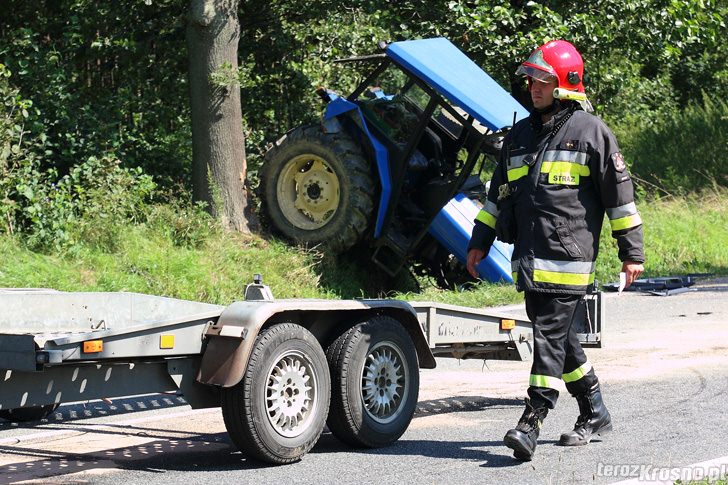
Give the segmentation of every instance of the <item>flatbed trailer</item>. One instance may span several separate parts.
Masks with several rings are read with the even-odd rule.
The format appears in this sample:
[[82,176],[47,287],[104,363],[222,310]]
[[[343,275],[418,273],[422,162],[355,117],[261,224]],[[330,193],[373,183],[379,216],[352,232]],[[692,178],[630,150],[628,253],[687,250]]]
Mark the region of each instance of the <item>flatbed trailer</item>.
[[[0,289],[0,417],[23,422],[40,419],[63,403],[163,392],[180,392],[192,408],[222,407],[225,424],[233,442],[249,457],[276,464],[288,463],[299,459],[317,442],[325,423],[339,439],[354,446],[381,447],[396,441],[408,427],[417,404],[420,368],[435,368],[437,357],[513,360],[529,360],[533,341],[531,322],[490,311],[437,303],[390,300],[275,300],[260,278],[246,288],[246,300],[223,306],[127,292],[91,293],[27,289]],[[585,345],[601,345],[603,314],[600,292],[585,297],[579,320],[580,338]]]

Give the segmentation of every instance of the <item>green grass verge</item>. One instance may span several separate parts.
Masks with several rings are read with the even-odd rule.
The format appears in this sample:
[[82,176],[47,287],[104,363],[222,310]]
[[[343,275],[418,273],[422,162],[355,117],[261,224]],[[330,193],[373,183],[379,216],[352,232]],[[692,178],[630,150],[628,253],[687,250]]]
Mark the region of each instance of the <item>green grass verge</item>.
[[[644,277],[655,277],[701,273],[728,274],[728,190],[707,191],[700,195],[692,195],[687,197],[638,202],[638,208],[643,219],[646,261]],[[616,281],[621,265],[617,257],[617,248],[607,224],[602,235],[600,255],[596,270],[598,280],[602,282]]]
[[702,103],[692,103],[679,110],[674,110],[646,116],[642,114],[627,114],[624,118],[606,121],[613,127],[632,174],[642,180],[645,193],[658,192],[663,195],[683,195],[700,190],[728,187],[728,155],[725,150],[728,139],[728,102],[707,96]]
[[[118,227],[113,232],[114,244],[82,244],[60,253],[45,254],[29,251],[16,237],[0,236],[0,287],[44,287],[67,291],[132,291],[223,304],[243,298],[245,285],[250,282],[254,273],[261,273],[277,298],[331,298],[388,297],[416,301],[434,301],[474,307],[494,306],[521,301],[522,297],[511,286],[482,283],[460,291],[442,291],[425,280],[416,281],[406,275],[391,281],[376,275],[370,263],[353,257],[327,258],[316,252],[292,248],[281,242],[211,230],[193,244],[180,243],[180,237],[159,224]],[[639,203],[639,207],[644,220],[647,262],[645,276],[662,276],[705,272],[728,275],[728,192],[712,192],[707,195]],[[615,281],[620,268],[616,246],[607,225],[601,239],[601,255],[596,269],[599,282]]]

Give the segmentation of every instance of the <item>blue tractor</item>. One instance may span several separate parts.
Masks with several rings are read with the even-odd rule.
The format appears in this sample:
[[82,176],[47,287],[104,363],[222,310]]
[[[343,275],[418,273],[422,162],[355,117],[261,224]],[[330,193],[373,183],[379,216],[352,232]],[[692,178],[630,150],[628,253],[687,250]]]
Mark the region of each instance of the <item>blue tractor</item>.
[[[368,75],[349,96],[343,97],[322,87],[317,91],[327,104],[321,123],[294,128],[267,151],[260,175],[261,214],[275,232],[296,243],[322,247],[326,252],[340,253],[365,247],[374,264],[392,276],[405,267],[433,277],[442,287],[454,287],[470,279],[465,267],[467,244],[486,189],[479,175],[497,155],[505,131],[516,121],[528,115],[527,110],[447,39],[436,38],[381,44],[382,53],[343,60],[366,66]],[[478,268],[482,280],[512,282],[510,265],[511,247],[497,241]]]

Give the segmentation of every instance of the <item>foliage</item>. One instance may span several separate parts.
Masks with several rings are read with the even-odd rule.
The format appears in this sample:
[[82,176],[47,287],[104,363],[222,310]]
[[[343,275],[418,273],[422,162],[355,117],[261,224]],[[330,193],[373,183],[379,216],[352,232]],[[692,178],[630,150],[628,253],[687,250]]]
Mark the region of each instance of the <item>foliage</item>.
[[156,231],[163,235],[175,246],[195,249],[202,248],[207,240],[216,235],[220,235],[220,227],[216,225],[212,217],[205,211],[202,203],[193,204],[181,198],[174,198],[170,203],[156,205],[151,208],[146,222]]
[[[248,237],[228,233],[207,225],[214,223],[205,212],[188,206],[183,214],[174,206],[157,206],[144,224],[121,224],[114,249],[81,242],[71,251],[43,254],[31,251],[16,237],[0,234],[0,251],[6,257],[0,258],[0,287],[49,287],[67,291],[135,291],[222,304],[243,298],[245,285],[251,281],[253,273],[261,273],[277,298],[347,298],[383,296],[376,288],[366,289],[373,275],[348,257],[328,262],[314,251],[292,248],[277,240],[267,241],[256,236]],[[677,198],[638,205],[645,224],[646,256],[646,276],[661,276],[708,272],[723,275],[728,275],[728,227],[724,223],[728,215],[728,192],[720,191],[697,197]],[[422,288],[416,292],[404,278],[392,286],[386,296],[407,300],[434,301],[476,307],[491,306],[519,302],[523,298],[511,286],[483,283],[458,291],[442,291],[421,280]],[[597,271],[597,279],[603,283],[616,281],[620,267],[616,247],[607,223],[603,232]],[[186,220],[188,230],[171,231],[169,221],[177,216]],[[341,275],[349,275],[345,283]]]
[[[666,198],[657,201],[637,203],[643,222],[646,263],[645,268],[645,277],[652,277],[703,273],[728,274],[728,247],[725,243],[728,239],[728,227],[725,223],[728,218],[728,191],[722,189],[715,191],[706,191],[684,197]],[[605,282],[615,281],[622,264],[618,261],[616,241],[611,237],[611,231],[607,222],[602,233],[600,244],[600,255],[596,269],[598,281]]]
[[[577,4],[551,1],[498,0],[486,2],[406,0],[385,5],[370,0],[305,2],[301,0],[273,0],[269,2],[241,1],[239,8],[241,27],[239,71],[235,76],[241,84],[250,174],[253,180],[266,145],[291,128],[316,118],[322,109],[312,91],[322,84],[346,93],[366,73],[349,64],[334,64],[335,59],[376,52],[376,42],[446,35],[527,105],[523,82],[514,75],[515,68],[531,49],[551,38],[569,38],[584,54],[589,79],[588,92],[601,114],[616,118],[630,112],[648,115],[658,109],[676,109],[700,98],[703,87],[720,93],[728,89],[728,44],[724,43],[728,5],[714,0],[599,0]],[[42,162],[64,174],[79,160],[110,153],[128,167],[141,167],[165,187],[189,182],[191,155],[185,38],[185,9],[179,2],[122,0],[101,5],[87,0],[28,2],[5,0],[6,10],[14,13],[0,19],[0,60],[17,74],[15,81],[24,99],[32,99],[42,114],[48,154]]]
[[4,230],[13,233],[16,229],[16,223],[17,213],[23,210],[19,205],[18,199],[28,196],[33,197],[33,188],[28,185],[37,182],[41,176],[36,167],[38,158],[42,153],[44,140],[31,136],[28,120],[31,111],[38,113],[32,107],[32,102],[22,98],[18,90],[10,84],[11,73],[4,64],[0,64],[0,128],[0,218]]
[[41,159],[50,152],[46,149],[48,139],[37,119],[40,114],[31,101],[23,99],[10,82],[11,72],[0,63],[0,102],[4,108],[0,120],[0,217],[3,221],[0,231],[10,233],[20,232],[25,235],[30,246],[36,248],[62,248],[79,240],[105,240],[107,245],[113,240],[113,229],[118,222],[139,220],[146,209],[145,204],[155,187],[150,176],[143,174],[140,168],[121,168],[118,160],[109,156],[99,158],[92,156],[83,162],[73,166],[69,173],[59,178],[56,168],[42,169]]
[[44,168],[52,166],[61,174],[67,173],[78,161],[107,154],[120,160],[128,167],[141,167],[167,184],[181,183],[188,172],[191,149],[184,41],[184,13],[178,2],[158,0],[151,2],[128,1],[99,3],[84,0],[44,1],[32,3],[11,0],[3,2],[3,11],[14,13],[0,19],[0,61],[15,73],[14,82],[25,98],[32,99],[42,115],[39,119],[47,136],[46,149],[52,152],[43,159]]
[[[326,261],[312,252],[301,253],[255,239],[241,240],[224,234],[199,206],[189,204],[191,142],[184,4],[169,0],[94,2],[87,0],[4,0],[0,30],[0,233],[6,253],[21,254],[26,265],[8,280],[8,257],[0,273],[4,285],[55,285],[67,289],[131,289],[220,302],[239,296],[249,272],[264,270],[282,289],[282,296],[375,296],[366,271],[352,270],[353,262]],[[634,173],[643,180],[642,193],[652,194],[655,185],[673,194],[727,186],[727,104],[710,96],[728,91],[727,3],[714,0],[598,0],[578,3],[547,0],[496,0],[489,2],[404,0],[387,4],[371,1],[242,0],[238,9],[242,28],[237,73],[222,65],[215,82],[237,81],[241,86],[249,175],[254,180],[266,146],[289,129],[319,117],[322,106],[313,93],[322,84],[345,94],[361,81],[369,66],[334,63],[335,59],[375,53],[377,42],[445,35],[526,105],[524,82],[514,75],[517,64],[537,45],[559,36],[573,42],[585,56],[589,97],[616,132]],[[723,212],[707,210],[699,200],[688,198],[687,208],[665,202],[642,206],[648,249],[648,273],[663,274],[685,270],[725,271],[728,264],[719,252]],[[493,301],[513,301],[515,293],[482,285],[473,292],[443,293],[428,289],[423,297],[463,303],[498,293]],[[713,224],[679,227],[691,237],[689,244],[665,227],[682,220],[691,221],[691,210]],[[607,279],[615,274],[616,257],[602,258],[597,275]],[[27,254],[18,244],[54,252],[59,255]],[[60,279],[43,283],[44,274],[70,268]],[[713,238],[707,247],[698,246],[699,235],[692,226]],[[411,292],[410,282],[394,282],[390,289]],[[615,248],[606,230],[603,243],[607,254]],[[725,196],[719,195],[716,204],[725,204]]]
[[721,99],[716,99],[707,95],[701,103],[691,103],[680,111],[662,111],[646,124],[639,116],[629,115],[616,125],[617,135],[626,157],[631,161],[631,170],[642,181],[642,189],[653,197],[668,195],[683,195],[706,188],[728,187],[728,103]]

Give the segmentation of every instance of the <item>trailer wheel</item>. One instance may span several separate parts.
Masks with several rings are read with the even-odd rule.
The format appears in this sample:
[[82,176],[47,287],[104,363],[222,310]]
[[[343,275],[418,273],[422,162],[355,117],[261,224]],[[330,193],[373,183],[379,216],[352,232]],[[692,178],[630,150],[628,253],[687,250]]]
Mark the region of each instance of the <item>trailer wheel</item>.
[[297,243],[312,245],[320,244],[333,253],[340,253],[357,243],[370,223],[374,205],[373,198],[376,187],[372,180],[371,167],[361,150],[345,133],[324,133],[318,124],[295,129],[284,136],[265,154],[265,162],[261,168],[259,194],[261,198],[263,220],[276,232]]
[[327,358],[332,376],[332,388],[331,405],[327,423],[333,434],[346,443],[354,446],[379,447],[393,443],[405,432],[413,416],[417,402],[419,389],[419,372],[416,350],[408,333],[396,319],[385,316],[378,316],[358,324],[342,335],[327,349]]
[[0,418],[13,422],[29,422],[41,420],[56,410],[59,406],[59,404],[50,404],[46,405],[23,408],[7,409],[0,410]]
[[248,457],[275,464],[284,464],[298,460],[315,445],[321,435],[328,411],[330,394],[330,379],[324,353],[318,341],[309,331],[298,325],[287,323],[276,325],[261,331],[256,340],[243,379],[234,387],[222,389],[222,408],[225,425],[234,444]]

